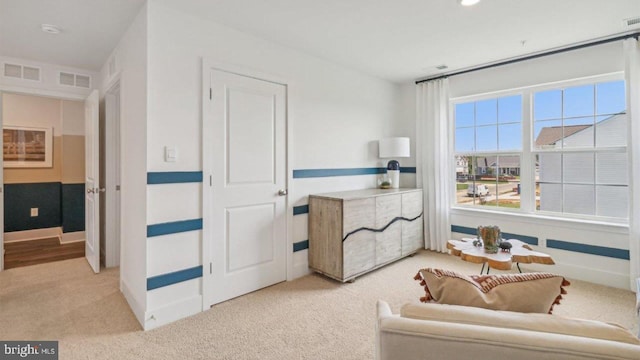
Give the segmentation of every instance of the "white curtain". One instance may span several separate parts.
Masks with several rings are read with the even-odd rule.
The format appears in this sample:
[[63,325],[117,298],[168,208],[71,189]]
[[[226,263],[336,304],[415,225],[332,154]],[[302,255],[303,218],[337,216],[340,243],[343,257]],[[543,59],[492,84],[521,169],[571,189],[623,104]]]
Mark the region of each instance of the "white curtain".
[[625,69],[625,75],[628,118],[628,144],[630,184],[629,233],[630,271],[631,289],[635,289],[635,279],[640,277],[640,48],[637,40],[633,38],[629,38],[624,41]]
[[449,86],[447,78],[420,83],[417,87],[417,117],[416,132],[417,186],[423,189],[424,197],[424,209],[425,248],[446,253],[446,243],[451,237],[450,207],[452,183],[452,128],[449,123]]

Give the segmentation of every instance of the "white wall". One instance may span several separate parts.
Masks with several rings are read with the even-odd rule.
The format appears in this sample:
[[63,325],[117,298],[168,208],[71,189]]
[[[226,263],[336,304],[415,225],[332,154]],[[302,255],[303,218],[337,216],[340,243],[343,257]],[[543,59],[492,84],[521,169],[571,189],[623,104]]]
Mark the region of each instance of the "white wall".
[[[122,152],[121,173],[121,247],[120,267],[121,288],[134,313],[140,322],[144,324],[144,313],[146,309],[146,264],[147,260],[146,237],[146,185],[147,99],[147,6],[144,5],[112,54],[117,60],[121,94],[121,148]],[[101,94],[108,90],[118,78],[109,75],[108,61],[101,71],[103,80]]]
[[[201,171],[202,59],[249,69],[281,78],[289,84],[289,109],[288,119],[293,135],[289,141],[292,163],[288,164],[290,169],[359,168],[380,167],[384,164],[377,156],[377,139],[394,135],[413,136],[414,91],[399,86],[243,33],[238,31],[151,3],[149,15],[149,78],[147,160],[147,171]],[[198,199],[202,192],[200,183],[152,185],[147,189],[148,225],[203,216]],[[160,236],[147,240],[147,277],[202,264],[194,259],[201,259],[201,231],[193,231],[168,238]],[[306,215],[292,216],[293,206],[306,204],[308,194],[313,193],[376,187],[376,175],[363,175],[304,179],[293,179],[289,186],[289,219],[292,223],[288,251],[292,252],[292,244],[307,239]],[[147,319],[152,316],[157,320],[144,323],[147,329],[201,309],[184,310],[201,292],[201,278],[148,291]],[[307,274],[307,250],[290,253],[289,278]],[[178,161],[170,163],[163,160],[164,146],[175,146],[178,151]],[[403,182],[415,185],[415,176],[403,176]],[[401,159],[402,166],[413,166],[414,159]]]
[[622,71],[624,70],[624,60],[622,56],[622,42],[614,42],[608,44],[580,49],[559,54],[497,67],[455,76],[449,78],[451,98],[488,93],[497,91],[542,84]]
[[[583,244],[629,250],[628,228],[624,226],[612,226],[590,222],[562,220],[542,217],[537,218],[525,217],[515,214],[495,212],[482,212],[465,209],[453,209],[452,214],[452,224],[474,228],[480,225],[498,224],[503,231],[523,235],[539,237],[538,249],[552,255],[557,265],[549,267],[543,266],[527,267],[538,270],[556,272],[568,277],[629,289],[629,261],[607,257],[547,248],[546,239],[561,240],[572,243]],[[450,81],[451,95],[455,98],[548,83],[623,71],[624,67],[621,43],[617,42],[523,62],[451,77]],[[454,234],[457,238],[470,235]]]

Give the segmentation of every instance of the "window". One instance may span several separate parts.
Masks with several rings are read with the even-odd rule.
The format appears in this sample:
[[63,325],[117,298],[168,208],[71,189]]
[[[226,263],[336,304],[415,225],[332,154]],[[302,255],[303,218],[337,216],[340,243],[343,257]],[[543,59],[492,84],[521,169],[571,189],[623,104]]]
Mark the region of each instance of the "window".
[[520,208],[520,198],[518,184],[520,180],[520,164],[522,145],[522,95],[508,96],[458,104],[455,107],[456,191],[456,203],[492,207]]
[[510,208],[527,213],[546,213],[570,217],[605,218],[620,221],[628,217],[628,187],[627,122],[624,80],[606,78],[590,83],[567,81],[566,86],[536,87],[489,99],[481,98],[454,103],[456,186],[456,205],[504,210]]
[[534,127],[533,140],[537,174],[536,183],[536,192],[540,194],[536,204],[536,210],[573,214],[620,218],[626,218],[628,210],[627,141],[627,117],[625,111],[625,90],[623,81],[613,81],[537,92],[533,93],[533,121]]

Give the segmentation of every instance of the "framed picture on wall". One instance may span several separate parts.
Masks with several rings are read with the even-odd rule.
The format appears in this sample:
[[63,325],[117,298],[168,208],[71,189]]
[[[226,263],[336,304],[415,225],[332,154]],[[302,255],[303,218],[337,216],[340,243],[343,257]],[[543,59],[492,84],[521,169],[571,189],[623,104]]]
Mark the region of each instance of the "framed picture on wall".
[[3,128],[3,154],[4,168],[33,168],[52,167],[52,151],[53,149],[52,128],[48,128],[13,126],[5,125]]

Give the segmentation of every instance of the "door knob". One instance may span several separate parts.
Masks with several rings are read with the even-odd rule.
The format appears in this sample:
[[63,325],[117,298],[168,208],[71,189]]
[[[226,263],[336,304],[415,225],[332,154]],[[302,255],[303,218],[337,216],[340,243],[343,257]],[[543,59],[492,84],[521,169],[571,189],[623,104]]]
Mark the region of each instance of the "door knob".
[[90,188],[88,190],[87,188],[87,193],[94,193],[94,189]]
[[282,189],[278,191],[278,195],[281,196],[285,196],[289,193],[288,192],[286,189]]
[[94,191],[96,193],[100,192],[104,192],[107,190],[104,188],[95,188]]

